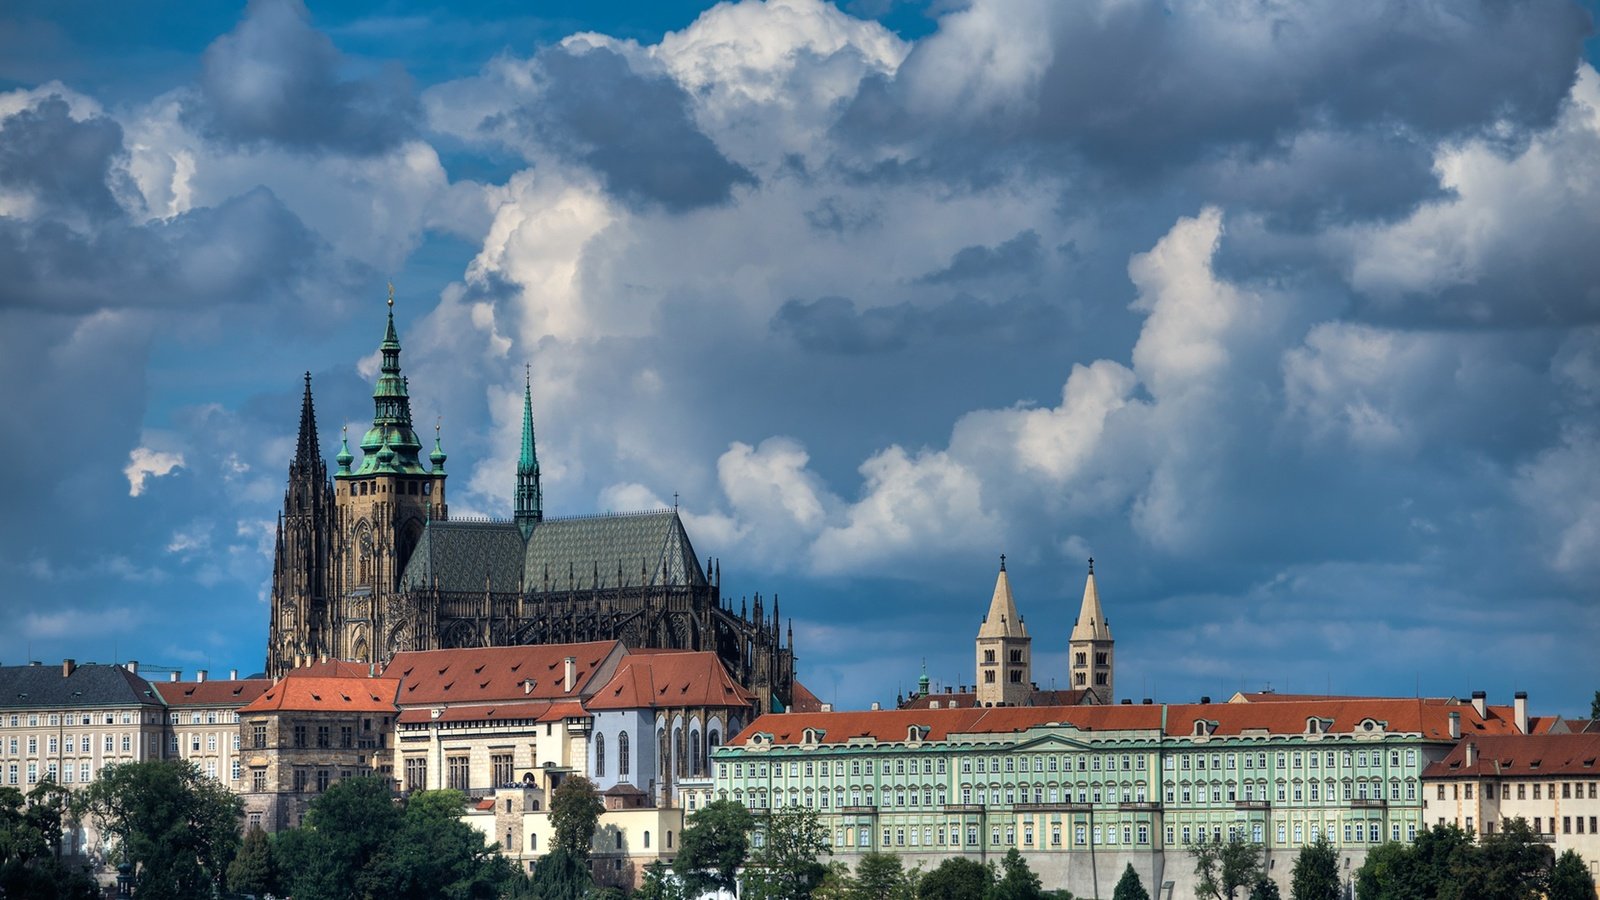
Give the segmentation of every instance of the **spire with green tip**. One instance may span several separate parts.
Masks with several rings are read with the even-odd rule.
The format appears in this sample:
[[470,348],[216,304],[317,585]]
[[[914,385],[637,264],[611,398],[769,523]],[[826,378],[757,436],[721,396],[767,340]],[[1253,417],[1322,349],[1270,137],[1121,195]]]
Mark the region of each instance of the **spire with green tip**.
[[517,471],[517,482],[515,498],[515,520],[525,539],[530,538],[536,523],[542,521],[542,491],[535,444],[531,398],[531,366],[525,369],[525,389],[521,449]]
[[380,371],[373,393],[375,413],[372,427],[362,439],[363,460],[354,476],[378,474],[427,474],[418,457],[422,446],[412,426],[407,383],[400,371],[399,357],[401,350],[393,315],[394,297],[391,283],[388,300],[389,310],[384,337],[380,345],[381,358]]
[[347,476],[351,474],[350,467],[353,457],[348,445],[348,425],[344,425],[341,431],[341,447],[336,457],[336,462],[339,468],[336,474],[340,476]]
[[445,475],[444,465],[447,459],[447,454],[441,449],[440,436],[441,424],[436,421],[435,433],[435,444],[429,458],[432,465],[431,474]]
[[922,671],[918,681],[918,696],[928,696],[930,685],[930,680],[926,668],[926,661],[924,657],[922,664]]

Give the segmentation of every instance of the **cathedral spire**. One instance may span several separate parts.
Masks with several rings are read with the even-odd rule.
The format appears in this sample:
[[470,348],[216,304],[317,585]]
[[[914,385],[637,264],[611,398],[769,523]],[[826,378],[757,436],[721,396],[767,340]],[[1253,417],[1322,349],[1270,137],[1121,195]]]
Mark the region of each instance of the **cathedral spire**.
[[304,390],[295,460],[295,464],[304,467],[311,466],[314,461],[321,462],[311,387],[311,374],[308,370],[304,376]]
[[535,443],[531,396],[531,367],[525,370],[525,387],[521,447],[517,471],[517,482],[515,498],[515,520],[525,539],[530,537],[536,523],[542,521],[542,490]]
[[421,445],[412,425],[407,382],[401,373],[399,358],[401,350],[394,319],[394,297],[392,283],[389,287],[388,312],[385,333],[380,345],[380,373],[373,390],[374,408],[373,426],[362,439],[363,460],[355,476],[377,474],[427,474],[418,457]]

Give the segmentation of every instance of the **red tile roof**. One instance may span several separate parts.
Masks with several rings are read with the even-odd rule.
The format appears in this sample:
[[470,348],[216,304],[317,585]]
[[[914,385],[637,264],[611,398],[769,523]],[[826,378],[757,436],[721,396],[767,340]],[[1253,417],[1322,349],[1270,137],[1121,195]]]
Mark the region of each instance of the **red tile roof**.
[[360,678],[371,677],[374,673],[372,664],[347,660],[322,660],[286,672],[283,677],[299,677],[303,676],[322,677],[356,677]]
[[397,720],[400,724],[414,724],[434,721],[449,722],[496,722],[516,720],[546,721],[553,704],[548,699],[528,702],[512,702],[496,704],[453,705],[440,708],[440,716],[433,716],[434,708],[417,706],[403,708]]
[[757,732],[773,733],[775,743],[799,744],[806,727],[825,731],[823,743],[842,743],[853,737],[871,737],[880,741],[904,741],[911,725],[928,727],[927,740],[940,740],[952,733],[1011,733],[1050,723],[1069,723],[1083,730],[1160,730],[1165,715],[1165,733],[1174,736],[1193,735],[1196,720],[1205,720],[1209,734],[1226,736],[1261,730],[1271,734],[1303,734],[1309,718],[1331,721],[1325,730],[1336,733],[1353,733],[1367,718],[1383,724],[1386,731],[1421,735],[1428,740],[1449,740],[1449,712],[1459,712],[1463,734],[1499,734],[1515,732],[1511,722],[1492,714],[1480,720],[1471,704],[1450,705],[1419,700],[1382,698],[1276,702],[1264,704],[1208,704],[969,708],[765,715],[755,721],[728,743],[740,745]]
[[399,682],[390,678],[348,678],[301,675],[282,679],[240,710],[241,714],[286,711],[338,712],[343,711],[372,712],[392,712],[396,709],[394,699]]
[[272,686],[271,679],[245,679],[241,680],[208,680],[204,682],[151,682],[153,686],[169,707],[211,706],[226,707],[240,707],[254,700]]
[[[399,652],[384,670],[384,676],[400,680],[399,703],[405,706],[543,700],[585,696],[594,689],[593,676],[609,662],[626,651],[619,641],[604,641],[583,643]],[[564,691],[565,658],[575,656],[575,691]]]
[[[1522,776],[1578,775],[1592,777],[1600,776],[1600,734],[1506,734],[1471,736],[1460,741],[1444,759],[1429,765],[1423,772],[1423,778],[1507,777]],[[1465,764],[1468,745],[1475,746],[1477,757],[1472,767]]]
[[744,707],[752,704],[753,696],[730,677],[716,654],[709,652],[682,652],[678,653],[633,653],[623,658],[612,677],[588,699],[585,705],[592,710],[698,706],[707,707]]
[[823,705],[819,698],[804,685],[796,680],[793,685],[789,712],[798,713],[821,712]]

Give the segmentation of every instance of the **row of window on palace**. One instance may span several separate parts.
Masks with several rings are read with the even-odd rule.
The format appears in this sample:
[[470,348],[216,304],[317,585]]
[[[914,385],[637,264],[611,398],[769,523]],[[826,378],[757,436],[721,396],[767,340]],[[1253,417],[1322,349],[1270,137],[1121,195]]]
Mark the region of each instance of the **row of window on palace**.
[[[962,805],[1071,803],[1086,804],[1149,802],[1147,787],[1141,782],[1132,784],[1022,785],[961,786],[959,796]],[[870,786],[823,788],[788,788],[789,804],[821,808],[856,806],[906,807],[946,805],[948,793],[945,786],[914,785],[910,786],[885,786],[876,791]],[[1365,800],[1417,800],[1417,781],[1389,781],[1389,796],[1385,799],[1383,783],[1375,779],[1369,782],[1276,782],[1275,798],[1278,803]],[[1265,780],[1243,784],[1179,785],[1165,786],[1165,804],[1174,804],[1272,801],[1274,794]],[[769,807],[768,790],[756,786],[748,791],[740,787],[732,792],[733,799],[757,809]],[[778,787],[770,792],[781,806],[784,789]],[[881,795],[881,804],[874,801]]]
[[[452,754],[445,757],[446,788],[465,791],[485,787],[471,783],[470,756],[465,754]],[[428,760],[426,756],[415,755],[405,757],[403,765],[405,790],[423,790],[427,788]],[[510,752],[490,755],[491,786],[515,786],[514,756]]]
[[[1064,848],[1064,836],[1070,827],[1073,847],[1109,845],[1149,846],[1152,832],[1148,822],[1099,824],[1025,821],[1019,826],[1015,822],[989,825],[988,838],[991,846],[1016,846],[1020,834],[1021,846],[1029,848]],[[976,823],[951,822],[947,824],[881,825],[881,847],[979,847],[983,829]],[[1164,832],[1167,846],[1197,843],[1250,840],[1261,844],[1266,838],[1265,823],[1259,822],[1210,825],[1167,825]],[[1338,823],[1279,822],[1276,827],[1277,844],[1304,844],[1308,833],[1312,843],[1324,835],[1334,841],[1342,831]],[[1356,820],[1342,823],[1343,844],[1380,843],[1385,840],[1383,824],[1380,820]],[[871,848],[873,827],[864,825],[859,827],[841,826],[833,828],[834,845],[838,847]],[[1388,840],[1416,840],[1416,822],[1400,823],[1390,823]],[[764,838],[758,830],[753,836],[753,843],[759,848]]]
[[[1087,771],[1142,771],[1151,759],[1145,753],[962,757],[960,771],[964,774],[1029,772]],[[1381,750],[1275,751],[1276,769],[1338,769],[1341,757],[1344,769],[1382,767],[1385,761],[1383,749]],[[1269,770],[1269,751],[1164,754],[1162,767],[1169,771]],[[845,774],[845,761],[790,760],[786,768],[789,777],[807,777]],[[919,760],[902,757],[879,760],[878,774],[909,774],[916,774]],[[1416,748],[1387,750],[1389,768],[1415,768],[1419,762]],[[784,762],[749,762],[751,777],[769,776],[784,777]],[[923,774],[947,774],[947,758],[923,758],[920,764]],[[850,759],[849,775],[874,775],[873,760]],[[731,764],[732,777],[744,778],[745,763],[719,763],[719,777],[727,778]]]
[[[294,749],[368,749],[384,746],[384,737],[381,732],[374,737],[357,737],[354,724],[338,726],[336,745],[334,727],[325,723],[313,727],[303,724],[295,724],[289,731],[291,739],[288,745]],[[265,749],[269,746],[267,724],[254,724],[251,730],[251,744],[253,749]],[[368,719],[363,722],[363,731],[371,732],[372,720]]]
[[124,711],[120,713],[55,713],[46,715],[36,714],[10,714],[8,721],[11,728],[23,727],[21,722],[26,721],[26,727],[39,727],[43,724],[52,727],[96,724],[95,719],[101,720],[100,724],[108,725],[121,724],[160,724],[161,720],[158,714],[152,714],[147,720],[131,711]]
[[[1587,784],[1587,799],[1600,799],[1600,782],[1549,782],[1547,793],[1543,782],[1515,782],[1515,799],[1522,800],[1529,799],[1538,800],[1547,798],[1553,800],[1557,798],[1558,784],[1561,799],[1585,799],[1585,784]],[[1450,799],[1474,799],[1474,785],[1471,783],[1449,785]],[[1496,782],[1483,783],[1482,799],[1497,799]],[[1507,800],[1512,799],[1513,782],[1507,782],[1499,786],[1498,799]],[[1442,783],[1437,785],[1437,800],[1446,800],[1447,786]]]
[[[1587,816],[1587,833],[1585,829],[1585,818],[1581,816],[1563,816],[1561,823],[1561,834],[1599,834],[1600,816]],[[1531,827],[1534,833],[1555,835],[1557,823],[1555,816],[1548,817],[1534,816],[1531,821]],[[1467,832],[1475,833],[1474,816],[1465,816],[1464,827]],[[1485,833],[1494,834],[1496,830],[1496,823],[1488,820],[1485,824]],[[1446,817],[1439,817],[1436,821],[1441,825],[1447,824]]]

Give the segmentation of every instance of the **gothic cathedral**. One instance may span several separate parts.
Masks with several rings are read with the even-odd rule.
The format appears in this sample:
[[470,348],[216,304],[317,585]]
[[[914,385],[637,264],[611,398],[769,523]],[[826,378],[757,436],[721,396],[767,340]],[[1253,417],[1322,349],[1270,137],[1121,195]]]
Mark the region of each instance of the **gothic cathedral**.
[[341,659],[383,665],[398,651],[619,639],[631,648],[714,650],[739,682],[757,696],[757,713],[788,709],[794,684],[792,626],[785,641],[776,598],[769,616],[759,595],[736,611],[720,597],[720,563],[700,563],[676,510],[618,515],[545,518],[533,426],[531,384],[525,385],[522,443],[515,484],[515,515],[510,522],[451,522],[447,509],[445,461],[437,431],[425,465],[412,423],[407,380],[402,376],[392,294],[374,397],[374,422],[361,441],[359,466],[344,439],[331,480],[319,448],[310,379],[307,373],[298,436],[276,538],[266,669],[271,677],[318,659]]

